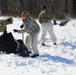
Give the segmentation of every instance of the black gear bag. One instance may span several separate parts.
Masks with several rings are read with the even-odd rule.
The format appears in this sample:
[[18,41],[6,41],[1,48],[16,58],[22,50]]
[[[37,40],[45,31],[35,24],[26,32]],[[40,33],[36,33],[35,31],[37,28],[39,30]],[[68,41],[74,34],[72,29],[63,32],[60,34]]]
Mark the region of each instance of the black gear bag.
[[0,51],[5,52],[8,54],[11,53],[15,53],[13,54],[19,53],[19,55],[24,57],[25,56],[29,56],[28,50],[26,46],[24,44],[22,40],[15,40],[12,34],[13,33],[5,33],[1,36],[0,37]]

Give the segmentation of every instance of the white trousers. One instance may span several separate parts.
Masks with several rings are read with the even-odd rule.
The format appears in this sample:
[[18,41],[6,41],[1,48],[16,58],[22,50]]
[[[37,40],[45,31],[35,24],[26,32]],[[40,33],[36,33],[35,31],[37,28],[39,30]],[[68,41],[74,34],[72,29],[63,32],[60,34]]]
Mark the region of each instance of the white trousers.
[[33,36],[29,35],[26,37],[26,45],[28,49],[28,51],[31,51],[31,48],[33,50],[34,54],[39,54],[38,49],[38,45],[37,47],[38,41],[38,34],[40,33],[37,33],[37,34]]
[[42,43],[45,43],[45,37],[47,32],[48,32],[53,43],[56,43],[57,41],[57,39],[54,33],[53,28],[53,24],[50,22],[45,22],[44,24],[43,22],[41,26],[42,30],[42,36],[41,37]]

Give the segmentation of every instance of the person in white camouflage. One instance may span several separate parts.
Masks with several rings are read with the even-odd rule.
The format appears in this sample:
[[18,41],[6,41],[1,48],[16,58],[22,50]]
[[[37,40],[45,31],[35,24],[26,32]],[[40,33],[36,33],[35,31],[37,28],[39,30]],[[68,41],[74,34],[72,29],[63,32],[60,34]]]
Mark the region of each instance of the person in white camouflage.
[[57,39],[54,33],[53,28],[53,23],[50,21],[53,20],[55,26],[57,24],[54,16],[52,13],[49,13],[46,6],[44,6],[43,5],[42,10],[39,14],[38,19],[41,24],[42,31],[42,35],[41,39],[42,43],[41,43],[44,47],[45,45],[45,38],[47,31],[49,33],[50,37],[53,42],[54,45],[56,45]]
[[29,34],[26,39],[26,45],[30,54],[31,51],[31,46],[34,53],[31,57],[33,58],[39,56],[38,47],[37,46],[38,40],[38,36],[40,29],[40,28],[37,22],[31,17],[30,16],[28,12],[27,11],[23,11],[21,15],[21,17],[23,21],[23,24],[19,27],[23,28],[24,26],[24,28],[25,29],[21,30],[14,29],[14,32],[22,33],[27,32]]

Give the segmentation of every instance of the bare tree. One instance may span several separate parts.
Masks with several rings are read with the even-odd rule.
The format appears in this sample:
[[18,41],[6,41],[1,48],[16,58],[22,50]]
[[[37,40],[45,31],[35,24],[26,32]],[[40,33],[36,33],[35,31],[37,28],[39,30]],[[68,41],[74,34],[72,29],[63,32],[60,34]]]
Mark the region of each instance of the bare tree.
[[27,10],[32,16],[37,17],[38,17],[39,12],[40,14],[41,8],[43,5],[47,5],[47,6],[49,10],[50,11],[51,11],[55,14],[57,18],[64,18],[65,16],[65,14],[67,14],[75,16],[76,14],[75,15],[76,11],[76,0],[0,0],[0,10],[4,16],[4,14],[16,15],[20,16],[20,15],[23,10]]
[[67,14],[68,11],[68,7],[67,9],[68,3],[68,2],[69,1],[65,0],[65,11]]
[[76,12],[76,0],[73,0],[73,13],[75,16]]

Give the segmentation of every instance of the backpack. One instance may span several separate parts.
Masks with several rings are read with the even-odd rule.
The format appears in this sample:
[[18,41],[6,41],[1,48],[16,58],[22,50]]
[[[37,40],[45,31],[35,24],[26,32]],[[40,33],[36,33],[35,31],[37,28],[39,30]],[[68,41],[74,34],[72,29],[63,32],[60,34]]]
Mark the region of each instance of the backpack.
[[5,52],[8,54],[10,53],[19,54],[19,55],[24,57],[25,56],[29,56],[28,50],[26,46],[24,44],[22,40],[15,40],[12,34],[13,33],[5,33],[1,36],[0,37],[0,51]]
[[17,48],[20,56],[26,57],[29,56],[28,48],[26,47],[21,39],[19,39],[18,41],[17,39],[18,45],[17,44],[18,48]]

